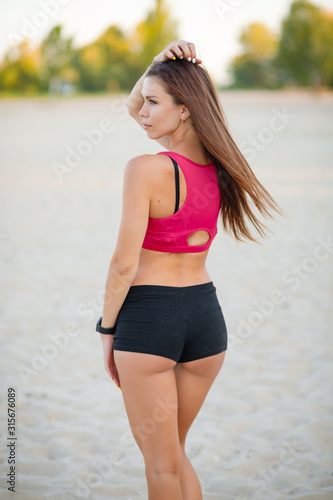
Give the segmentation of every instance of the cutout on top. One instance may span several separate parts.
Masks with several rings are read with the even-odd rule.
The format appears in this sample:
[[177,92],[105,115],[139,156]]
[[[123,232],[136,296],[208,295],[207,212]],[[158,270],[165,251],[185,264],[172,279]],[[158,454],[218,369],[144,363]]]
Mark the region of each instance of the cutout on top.
[[205,245],[210,239],[210,235],[207,231],[203,230],[198,230],[193,233],[187,238],[187,242],[189,246],[201,245]]

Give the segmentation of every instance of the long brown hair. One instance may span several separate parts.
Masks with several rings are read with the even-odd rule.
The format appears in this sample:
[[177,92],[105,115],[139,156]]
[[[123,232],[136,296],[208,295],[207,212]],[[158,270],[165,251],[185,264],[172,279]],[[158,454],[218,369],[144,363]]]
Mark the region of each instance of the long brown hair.
[[247,225],[246,217],[255,228],[261,236],[266,236],[265,232],[266,226],[256,217],[251,206],[251,202],[264,218],[273,218],[269,210],[274,210],[282,215],[282,210],[256,177],[245,158],[233,140],[228,129],[224,112],[213,83],[206,69],[201,65],[196,65],[184,60],[177,59],[154,63],[147,72],[146,76],[157,77],[171,96],[176,104],[184,104],[188,109],[195,129],[208,155],[215,164],[219,188],[221,195],[221,205],[220,212],[224,229],[235,236],[236,240],[242,241],[246,239],[257,241],[252,235]]

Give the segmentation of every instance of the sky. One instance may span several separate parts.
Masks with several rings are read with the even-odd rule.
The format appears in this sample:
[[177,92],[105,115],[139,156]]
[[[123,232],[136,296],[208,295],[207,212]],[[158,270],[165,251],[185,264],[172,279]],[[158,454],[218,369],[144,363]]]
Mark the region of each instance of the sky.
[[[130,33],[138,22],[144,19],[147,13],[155,4],[155,0],[0,0],[0,61],[11,45],[25,37],[36,47],[54,25],[62,24],[65,37],[74,37],[74,46],[78,47],[91,42],[103,33],[106,28],[113,24],[119,24],[126,33]],[[229,82],[228,65],[233,57],[240,52],[238,38],[242,29],[252,22],[262,22],[269,28],[278,33],[281,21],[288,13],[293,0],[165,0],[170,9],[171,16],[179,22],[178,27],[180,38],[195,43],[204,64],[218,84],[225,84]],[[314,4],[333,11],[333,0],[313,0]]]

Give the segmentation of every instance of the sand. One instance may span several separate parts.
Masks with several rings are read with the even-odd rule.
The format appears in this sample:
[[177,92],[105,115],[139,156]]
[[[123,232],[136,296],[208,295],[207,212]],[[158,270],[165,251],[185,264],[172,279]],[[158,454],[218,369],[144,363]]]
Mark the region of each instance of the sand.
[[[125,112],[123,97],[20,99],[0,101],[1,187],[0,210],[1,310],[1,448],[0,452],[1,498],[22,500],[147,499],[143,459],[130,432],[121,393],[107,376],[102,361],[100,340],[93,327],[101,312],[105,279],[119,224],[123,166],[133,156],[161,151]],[[267,223],[273,233],[261,245],[250,243],[237,245],[220,227],[206,264],[217,289],[229,330],[229,349],[224,364],[188,436],[187,452],[201,480],[205,500],[282,500],[286,499],[325,500],[333,498],[332,437],[332,305],[333,233],[332,226],[333,172],[332,166],[333,96],[328,93],[317,94],[290,92],[233,92],[220,94],[233,136],[248,158],[255,173],[285,210],[287,217]],[[7,491],[8,457],[7,388],[16,389],[16,493]]]

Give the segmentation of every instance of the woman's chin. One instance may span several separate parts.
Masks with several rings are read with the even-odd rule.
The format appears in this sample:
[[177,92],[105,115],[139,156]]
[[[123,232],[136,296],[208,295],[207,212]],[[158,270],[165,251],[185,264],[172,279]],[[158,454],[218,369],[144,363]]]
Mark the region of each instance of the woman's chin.
[[158,140],[165,136],[167,134],[159,132],[158,132],[151,127],[149,127],[145,129],[145,130],[149,139],[154,140]]
[[154,140],[159,138],[159,135],[150,128],[149,127],[146,131],[147,134],[150,139],[154,139]]

